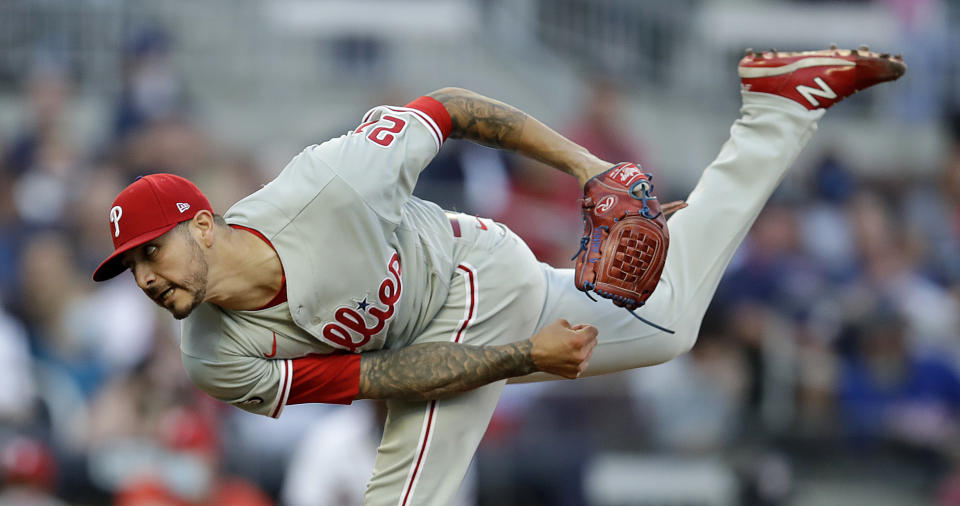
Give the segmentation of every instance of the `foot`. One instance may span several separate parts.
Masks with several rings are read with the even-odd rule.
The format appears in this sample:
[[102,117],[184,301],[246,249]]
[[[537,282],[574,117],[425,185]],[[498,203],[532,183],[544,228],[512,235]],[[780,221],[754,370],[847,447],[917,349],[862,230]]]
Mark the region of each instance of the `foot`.
[[906,67],[901,55],[893,56],[871,52],[865,45],[858,50],[840,50],[834,45],[828,50],[797,52],[778,52],[774,50],[763,52],[755,52],[749,48],[739,64],[738,71],[744,90],[778,95],[795,101],[811,110],[828,108],[856,92],[882,82],[895,80],[905,73]]

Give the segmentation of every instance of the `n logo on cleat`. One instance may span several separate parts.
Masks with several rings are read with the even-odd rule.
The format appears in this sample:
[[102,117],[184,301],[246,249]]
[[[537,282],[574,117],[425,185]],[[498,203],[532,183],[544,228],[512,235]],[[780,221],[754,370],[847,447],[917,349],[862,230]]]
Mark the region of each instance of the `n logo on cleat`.
[[821,104],[820,103],[815,96],[828,99],[833,99],[837,98],[837,94],[831,89],[821,77],[817,77],[813,79],[820,89],[801,85],[796,86],[796,91],[802,95],[812,106],[817,107]]

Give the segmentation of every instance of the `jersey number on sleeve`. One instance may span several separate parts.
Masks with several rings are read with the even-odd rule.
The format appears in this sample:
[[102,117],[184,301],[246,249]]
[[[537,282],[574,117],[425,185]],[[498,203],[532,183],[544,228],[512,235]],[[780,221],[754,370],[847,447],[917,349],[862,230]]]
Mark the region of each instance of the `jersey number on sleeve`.
[[376,123],[386,123],[386,125],[373,128],[367,136],[368,139],[381,146],[386,147],[390,145],[396,139],[396,135],[400,133],[406,125],[406,121],[397,117],[389,115],[385,115]]

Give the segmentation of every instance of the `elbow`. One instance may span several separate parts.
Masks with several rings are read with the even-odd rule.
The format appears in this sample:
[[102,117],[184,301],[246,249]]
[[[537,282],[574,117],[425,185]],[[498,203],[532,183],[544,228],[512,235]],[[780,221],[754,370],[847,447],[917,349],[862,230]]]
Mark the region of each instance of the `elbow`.
[[[395,400],[407,402],[422,402],[445,399],[454,395],[451,393],[439,390],[418,391],[409,390],[405,391],[399,391],[380,397],[368,397],[371,398],[389,400]],[[365,397],[357,397],[359,399]]]
[[691,351],[696,341],[697,335],[695,332],[691,334],[689,338],[684,338],[678,339],[677,343],[672,355],[671,359],[678,357]]
[[423,401],[444,400],[463,392],[460,389],[447,387],[438,387],[425,390],[409,391],[399,396],[401,400],[410,401]]
[[426,94],[442,103],[452,98],[475,95],[475,93],[463,88],[455,87],[444,87]]

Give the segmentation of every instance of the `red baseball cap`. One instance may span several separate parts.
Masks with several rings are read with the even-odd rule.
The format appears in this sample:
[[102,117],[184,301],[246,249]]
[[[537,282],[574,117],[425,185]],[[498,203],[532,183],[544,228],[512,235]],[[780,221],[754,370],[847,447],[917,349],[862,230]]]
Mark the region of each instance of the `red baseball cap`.
[[119,193],[109,212],[109,227],[115,250],[109,257],[100,264],[93,274],[93,281],[104,281],[112,278],[124,271],[125,267],[120,263],[120,256],[124,253],[164,234],[183,221],[190,220],[201,210],[213,211],[209,201],[196,185],[184,178],[171,174],[152,174],[139,178]]

